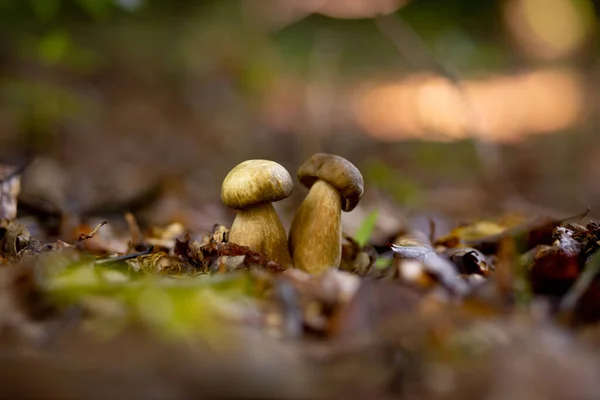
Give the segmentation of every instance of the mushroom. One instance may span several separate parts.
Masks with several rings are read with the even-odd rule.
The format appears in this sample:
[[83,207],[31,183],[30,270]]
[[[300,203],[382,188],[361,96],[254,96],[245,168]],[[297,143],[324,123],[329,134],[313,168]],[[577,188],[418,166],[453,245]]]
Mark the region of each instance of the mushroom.
[[316,153],[299,168],[297,175],[299,181],[309,189],[309,193],[303,201],[293,218],[290,231],[289,242],[290,250],[293,259],[294,267],[313,274],[318,274],[330,268],[338,268],[341,261],[342,240],[341,211],[348,212],[353,210],[359,202],[363,194],[364,186],[362,175],[354,165],[340,156],[322,153]]
[[286,232],[271,203],[284,199],[290,196],[293,190],[293,181],[287,170],[278,163],[267,160],[248,160],[239,164],[230,171],[223,181],[221,192],[222,202],[228,207],[238,211],[229,233],[229,241],[236,244],[249,247],[251,250],[265,254],[269,259],[285,267],[291,267],[291,259],[287,245],[287,239]]

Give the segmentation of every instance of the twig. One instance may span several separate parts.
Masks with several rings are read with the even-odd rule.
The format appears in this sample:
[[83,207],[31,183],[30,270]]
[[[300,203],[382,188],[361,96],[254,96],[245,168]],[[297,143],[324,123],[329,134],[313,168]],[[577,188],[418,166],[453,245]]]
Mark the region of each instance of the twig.
[[130,232],[131,236],[131,244],[134,246],[138,244],[142,241],[143,235],[135,217],[131,212],[126,212],[124,216]]
[[108,223],[107,221],[103,221],[95,227],[89,234],[82,233],[79,235],[78,242],[81,242],[86,240],[91,239],[96,235],[100,228]]
[[484,179],[490,184],[497,186],[501,184],[506,185],[505,189],[516,197],[517,192],[511,184],[502,167],[501,155],[497,145],[489,142],[482,141],[480,137],[483,130],[482,118],[472,104],[466,93],[462,80],[446,66],[441,63],[429,50],[427,46],[414,30],[400,18],[396,18],[393,14],[376,16],[375,21],[380,32],[392,42],[398,51],[413,67],[430,69],[446,78],[455,86],[464,102],[468,112],[468,119],[467,132],[473,143],[483,169]]
[[98,265],[106,264],[123,261],[136,258],[140,256],[147,255],[153,252],[154,246],[149,244],[146,249],[142,251],[135,253],[128,254],[120,256],[100,259],[95,261],[95,264]]

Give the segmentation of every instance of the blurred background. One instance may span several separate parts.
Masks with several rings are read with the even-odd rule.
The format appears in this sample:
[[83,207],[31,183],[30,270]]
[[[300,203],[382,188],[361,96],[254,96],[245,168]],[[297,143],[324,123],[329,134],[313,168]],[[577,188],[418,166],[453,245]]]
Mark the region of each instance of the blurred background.
[[[529,213],[574,215],[591,208],[591,216],[600,217],[600,136],[598,23],[600,1],[587,0],[237,0],[169,1],[149,0],[0,0],[0,163],[17,164],[35,156],[24,175],[21,202],[24,212],[64,216],[115,215],[132,209],[143,224],[162,224],[178,220],[194,230],[209,230],[214,223],[231,224],[234,214],[220,203],[220,185],[228,170],[247,158],[268,158],[283,164],[293,176],[299,165],[316,151],[332,152],[348,158],[363,172],[367,193],[358,209],[343,217],[350,234],[372,210],[378,210],[377,242],[391,236],[407,221],[424,228],[433,217],[439,234],[461,221],[519,210]],[[285,226],[307,190],[297,185],[292,198],[276,204]]]

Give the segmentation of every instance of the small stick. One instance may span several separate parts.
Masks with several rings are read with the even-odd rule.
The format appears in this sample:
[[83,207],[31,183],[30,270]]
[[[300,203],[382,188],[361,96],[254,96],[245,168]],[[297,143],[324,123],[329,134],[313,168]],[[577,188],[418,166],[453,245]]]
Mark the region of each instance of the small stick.
[[120,256],[100,259],[95,261],[95,265],[100,265],[123,261],[136,258],[140,256],[147,255],[153,252],[154,246],[149,244],[146,249],[142,251],[135,253],[128,254]]
[[377,16],[375,22],[380,32],[391,41],[401,55],[406,58],[413,67],[427,68],[448,79],[457,90],[463,101],[468,113],[468,121],[467,130],[479,159],[485,181],[496,186],[502,183],[505,191],[513,197],[520,199],[517,191],[503,168],[499,147],[493,143],[486,142],[480,138],[484,130],[481,116],[477,111],[468,97],[462,81],[459,76],[435,57],[421,38],[403,19],[390,14]]
[[89,234],[81,233],[79,236],[78,242],[81,242],[85,240],[91,239],[96,235],[100,228],[108,223],[107,221],[103,221],[93,229]]
[[133,246],[137,245],[142,241],[143,235],[135,217],[131,212],[126,212],[124,216],[128,226],[131,236],[131,241]]

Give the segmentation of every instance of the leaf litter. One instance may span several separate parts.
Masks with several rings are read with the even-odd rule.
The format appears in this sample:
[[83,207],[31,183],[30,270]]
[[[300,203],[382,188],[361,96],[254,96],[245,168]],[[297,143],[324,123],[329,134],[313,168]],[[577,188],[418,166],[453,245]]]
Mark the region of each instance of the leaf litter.
[[[39,241],[17,218],[5,219],[0,226],[0,333],[4,343],[0,348],[0,370],[14,365],[18,372],[33,368],[46,373],[27,377],[36,386],[61,394],[72,379],[85,379],[107,397],[126,394],[131,398],[189,398],[210,392],[229,398],[424,398],[449,399],[470,396],[482,398],[534,398],[540,392],[551,398],[593,399],[600,395],[597,335],[600,318],[600,285],[599,268],[600,226],[592,221],[584,225],[551,219],[531,220],[515,216],[463,225],[441,239],[416,231],[399,232],[384,251],[368,242],[376,213],[371,213],[356,238],[343,233],[341,264],[317,276],[281,266],[260,253],[228,241],[228,227],[216,223],[210,232],[192,233],[181,223],[141,228],[133,214],[124,214],[121,229],[110,220],[81,225],[70,240]],[[97,361],[98,374],[76,371],[92,357]],[[6,390],[26,390],[22,375]],[[49,367],[54,356],[61,365],[62,376]],[[75,389],[81,397],[94,397],[86,387]],[[19,352],[35,352],[34,358],[18,358]],[[111,373],[122,368],[120,382]],[[119,352],[133,355],[119,360]],[[134,379],[139,373],[149,382]],[[520,362],[518,373],[511,367]],[[112,390],[105,385],[118,382]],[[545,376],[554,377],[551,386]]]

